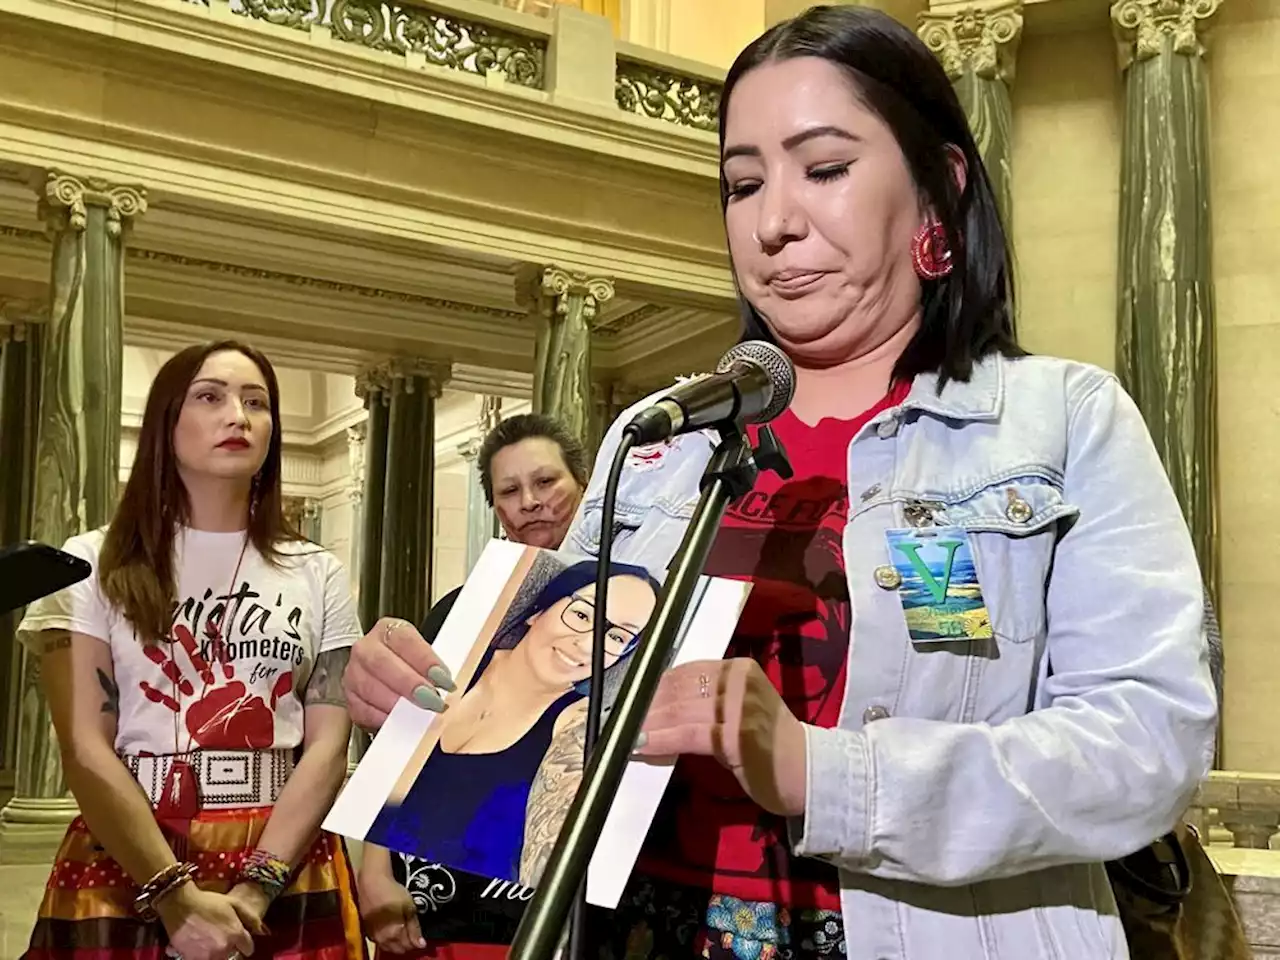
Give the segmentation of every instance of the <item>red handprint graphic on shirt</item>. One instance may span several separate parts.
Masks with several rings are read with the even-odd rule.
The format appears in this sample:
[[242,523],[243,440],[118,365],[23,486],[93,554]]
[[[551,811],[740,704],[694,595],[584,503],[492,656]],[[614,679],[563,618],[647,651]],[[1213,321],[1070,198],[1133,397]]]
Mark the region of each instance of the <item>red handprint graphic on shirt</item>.
[[[250,692],[243,681],[235,678],[235,669],[226,653],[226,645],[217,638],[212,643],[215,664],[211,665],[203,656],[191,631],[185,626],[175,625],[168,655],[157,645],[144,646],[145,655],[155,663],[181,696],[189,698],[197,695],[194,684],[184,676],[176,661],[175,646],[181,646],[202,684],[200,696],[188,704],[185,722],[193,746],[209,749],[267,749],[274,743],[274,709],[279,699],[292,691],[292,672],[281,673],[272,686],[269,705],[260,695]],[[182,708],[179,699],[142,680],[140,690],[150,700],[178,714]]]

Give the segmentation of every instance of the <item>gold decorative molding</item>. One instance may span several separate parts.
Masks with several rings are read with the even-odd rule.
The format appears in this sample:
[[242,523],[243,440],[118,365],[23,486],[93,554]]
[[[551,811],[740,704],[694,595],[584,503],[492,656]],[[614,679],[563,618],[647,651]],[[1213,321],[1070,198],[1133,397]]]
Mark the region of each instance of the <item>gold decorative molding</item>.
[[918,34],[927,47],[938,57],[950,79],[956,80],[970,70],[983,79],[999,79],[1011,84],[1015,75],[1016,56],[1023,25],[1023,0],[1004,0],[1004,2],[967,6],[955,11],[933,11],[921,13]]
[[309,32],[317,28],[327,28],[337,40],[409,58],[415,55],[427,64],[484,77],[497,71],[510,83],[537,90],[546,87],[547,34],[505,28],[498,17],[495,22],[442,9],[428,9],[412,4],[405,5],[387,0],[243,0],[231,3],[232,12],[267,22]]
[[365,444],[367,436],[367,419],[347,426],[346,431],[347,450],[349,469],[349,481],[348,490],[350,503],[357,504],[363,499],[365,475]]
[[390,380],[384,364],[373,364],[363,368],[355,375],[355,394],[367,407],[375,396],[380,397],[383,403],[388,402],[390,385]]
[[38,241],[47,242],[48,238],[46,234],[40,231],[6,224],[0,224],[0,237],[6,237],[22,241]]
[[661,305],[647,304],[598,325],[593,332],[606,339],[612,339],[622,335],[646,322],[662,313],[664,309]]
[[380,394],[384,402],[389,402],[390,393],[399,385],[407,393],[415,392],[422,383],[432,398],[440,398],[444,386],[452,377],[452,362],[412,357],[395,357],[364,367],[357,376],[355,389],[358,397],[367,404],[374,393]]
[[25,325],[46,322],[48,318],[48,305],[33,300],[5,297],[0,296],[0,328],[12,328],[12,338],[21,341],[25,336]]
[[718,128],[720,104],[723,93],[723,80],[665,67],[648,61],[617,56],[615,76],[615,102],[622,112],[643,116],[702,131],[713,132]]
[[448,361],[430,360],[423,358],[394,358],[387,363],[388,375],[393,384],[402,380],[404,392],[414,393],[422,383],[432,398],[440,398],[444,386],[452,377],[452,363]]
[[477,315],[512,321],[524,320],[526,316],[523,312],[473,304],[452,300],[312,277],[151,250],[130,248],[127,252],[129,260],[150,262],[229,275],[266,282],[282,283],[303,288],[424,307],[444,312]]
[[1205,49],[1200,36],[1200,23],[1210,19],[1218,10],[1221,0],[1118,0],[1111,6],[1111,16],[1118,46],[1120,65],[1122,72],[1133,62],[1153,58],[1163,51],[1165,38],[1170,39],[1173,53],[1190,56],[1202,56]]
[[599,306],[614,297],[614,286],[611,280],[598,277],[589,277],[586,273],[570,272],[558,267],[546,267],[541,274],[540,293],[554,302],[554,310],[557,315],[567,315],[571,298],[581,297],[583,304],[583,319],[589,322],[595,318]]
[[101,206],[107,210],[107,231],[114,236],[119,236],[124,223],[145,213],[147,208],[146,189],[140,185],[112,184],[103,179],[94,177],[80,177],[58,170],[46,171],[43,182],[38,188],[41,217],[53,227],[60,228],[64,225],[81,232],[87,225],[87,206]]

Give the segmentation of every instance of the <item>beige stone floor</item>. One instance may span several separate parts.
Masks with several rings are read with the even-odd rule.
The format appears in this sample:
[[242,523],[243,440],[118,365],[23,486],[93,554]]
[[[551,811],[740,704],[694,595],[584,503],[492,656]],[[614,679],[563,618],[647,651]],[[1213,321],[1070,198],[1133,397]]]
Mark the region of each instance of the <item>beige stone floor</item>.
[[0,960],[16,960],[26,947],[35,916],[49,872],[49,866],[0,866]]

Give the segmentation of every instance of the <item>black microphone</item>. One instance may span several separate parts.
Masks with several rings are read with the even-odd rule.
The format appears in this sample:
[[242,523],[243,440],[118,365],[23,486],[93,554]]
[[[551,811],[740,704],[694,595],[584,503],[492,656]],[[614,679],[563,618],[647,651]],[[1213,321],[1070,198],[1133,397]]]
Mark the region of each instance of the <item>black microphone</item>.
[[768,423],[788,408],[794,393],[794,366],[781,348],[764,341],[748,341],[732,347],[719,361],[715,372],[678,385],[665,396],[637,414],[626,429],[634,435],[636,445],[656,443],[683,433],[709,428],[735,421],[743,423]]

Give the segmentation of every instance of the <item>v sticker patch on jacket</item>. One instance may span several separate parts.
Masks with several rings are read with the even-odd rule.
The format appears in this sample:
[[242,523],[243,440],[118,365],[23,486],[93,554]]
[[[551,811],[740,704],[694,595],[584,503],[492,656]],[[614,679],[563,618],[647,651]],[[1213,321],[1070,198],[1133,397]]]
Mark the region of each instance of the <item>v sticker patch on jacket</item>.
[[897,590],[911,641],[918,642],[991,639],[993,633],[973,558],[968,533],[957,526],[887,530],[886,537],[891,563],[901,581]]

